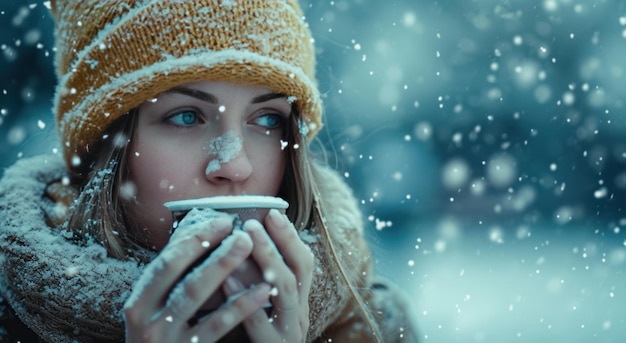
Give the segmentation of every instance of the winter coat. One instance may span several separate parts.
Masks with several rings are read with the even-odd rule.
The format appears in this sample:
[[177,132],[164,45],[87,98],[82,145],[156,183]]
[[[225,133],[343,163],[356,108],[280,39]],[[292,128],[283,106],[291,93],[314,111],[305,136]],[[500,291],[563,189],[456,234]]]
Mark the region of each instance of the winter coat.
[[[46,193],[47,185],[66,176],[67,172],[60,156],[41,156],[22,160],[6,170],[0,186],[0,342],[34,342],[38,340],[49,342],[120,342],[124,341],[123,304],[146,266],[133,260],[121,260],[108,257],[104,248],[97,244],[80,246],[67,239],[70,233],[61,226],[51,225],[67,209],[58,195]],[[348,276],[363,293],[364,299],[378,316],[384,342],[415,342],[416,338],[414,327],[402,293],[390,283],[376,279],[372,275],[369,253],[363,237],[363,222],[356,202],[350,190],[336,173],[325,168],[321,173],[320,194],[322,201],[326,201],[325,221],[329,230],[337,230],[339,258],[349,258],[353,268],[347,268]],[[332,342],[365,342],[368,338],[362,332],[363,323],[345,285],[332,262],[322,252],[322,242],[316,228],[300,232],[300,236],[316,255],[312,287],[309,301],[311,322],[307,342],[325,342],[332,338]]]

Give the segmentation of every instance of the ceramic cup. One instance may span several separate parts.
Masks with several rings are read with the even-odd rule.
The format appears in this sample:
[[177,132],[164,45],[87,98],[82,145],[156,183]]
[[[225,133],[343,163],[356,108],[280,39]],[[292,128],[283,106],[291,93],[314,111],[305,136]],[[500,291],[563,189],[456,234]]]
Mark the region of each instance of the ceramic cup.
[[[271,209],[276,209],[282,213],[286,211],[288,204],[285,200],[277,197],[265,196],[233,195],[231,196],[219,196],[173,201],[163,204],[172,212],[173,222],[172,231],[182,229],[188,224],[192,224],[196,221],[209,220],[202,213],[209,209],[233,215],[233,222],[234,230],[240,229],[246,220],[255,219],[262,223],[265,217]],[[240,281],[246,288],[264,281],[263,276],[256,262],[249,258],[238,268],[231,275]],[[220,289],[212,295],[202,307],[200,313],[207,314],[218,308],[228,300]],[[268,303],[265,308],[272,307]]]

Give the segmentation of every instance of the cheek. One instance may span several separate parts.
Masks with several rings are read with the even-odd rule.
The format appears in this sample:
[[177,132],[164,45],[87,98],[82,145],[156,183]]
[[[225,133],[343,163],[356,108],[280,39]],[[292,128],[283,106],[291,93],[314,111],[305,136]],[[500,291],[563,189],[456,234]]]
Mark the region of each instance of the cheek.
[[160,200],[164,199],[168,200],[178,196],[186,191],[185,185],[197,183],[198,174],[194,164],[193,154],[166,146],[155,144],[137,144],[137,146],[132,146],[129,163],[131,181],[135,182],[137,198],[146,201],[150,201],[150,197],[155,197]]
[[278,191],[284,175],[287,150],[281,150],[279,144],[272,144],[268,146],[257,145],[251,153],[249,151],[249,154],[253,160],[254,169],[257,179],[261,180],[268,194],[276,194]]
[[181,154],[180,151],[173,152],[160,146],[156,149],[151,148],[159,145],[133,145],[128,162],[129,172],[129,180],[135,187],[135,198],[127,202],[129,221],[136,229],[141,230],[147,229],[147,246],[159,248],[166,243],[169,237],[168,233],[171,226],[171,213],[164,207],[162,203],[184,197],[185,190],[185,184],[189,184],[189,180],[195,177],[189,174],[192,168],[181,168],[181,166],[189,166],[189,161],[185,160],[186,154]]

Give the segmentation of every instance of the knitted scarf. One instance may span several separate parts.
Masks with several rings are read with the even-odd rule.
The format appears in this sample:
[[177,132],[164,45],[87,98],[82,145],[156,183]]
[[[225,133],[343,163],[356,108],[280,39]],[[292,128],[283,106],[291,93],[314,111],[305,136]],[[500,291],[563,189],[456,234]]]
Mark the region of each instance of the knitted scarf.
[[[62,228],[50,228],[45,219],[64,209],[43,198],[46,185],[65,176],[66,170],[61,156],[41,156],[22,160],[6,170],[0,186],[0,292],[7,300],[19,318],[44,340],[50,342],[122,342],[124,338],[122,308],[134,284],[146,267],[134,260],[121,260],[108,257],[104,248],[97,244],[79,246],[68,240],[69,233]],[[316,256],[311,294],[309,300],[311,324],[306,341],[312,341],[321,336],[326,328],[345,310],[349,297],[348,289],[328,256],[323,250],[323,238],[314,229],[299,234]],[[350,190],[334,173],[326,170],[321,194],[334,194],[327,200],[326,226],[341,231],[337,236],[347,239],[335,245],[357,264],[367,265],[369,261],[364,252],[353,251],[352,240],[361,236],[362,221]],[[350,269],[348,277],[361,280],[358,284],[363,285],[361,273],[368,267]]]

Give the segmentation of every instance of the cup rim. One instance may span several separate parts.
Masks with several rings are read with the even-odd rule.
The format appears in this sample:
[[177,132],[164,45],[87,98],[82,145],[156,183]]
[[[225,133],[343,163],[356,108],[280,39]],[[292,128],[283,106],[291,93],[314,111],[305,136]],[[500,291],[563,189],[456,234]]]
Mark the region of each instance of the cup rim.
[[259,195],[226,195],[224,196],[215,196],[181,200],[165,202],[163,205],[171,211],[175,211],[190,210],[194,208],[211,208],[217,210],[224,209],[247,208],[265,208],[286,209],[289,205],[286,201],[278,197]]

